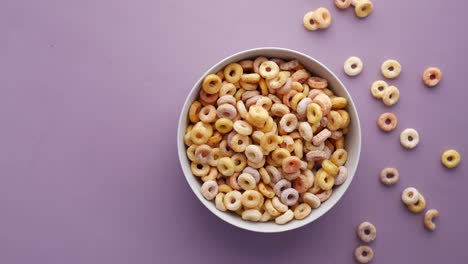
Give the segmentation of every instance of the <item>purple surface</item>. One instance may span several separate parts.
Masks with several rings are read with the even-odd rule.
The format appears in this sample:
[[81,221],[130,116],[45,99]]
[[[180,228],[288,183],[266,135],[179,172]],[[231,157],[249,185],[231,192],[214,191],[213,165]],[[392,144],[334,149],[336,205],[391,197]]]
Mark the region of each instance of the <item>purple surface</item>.
[[[466,190],[468,183],[465,163],[452,171],[445,170],[438,160],[446,148],[456,148],[468,159],[467,122],[464,105],[467,96],[466,81],[468,35],[467,24],[463,19],[468,6],[467,1],[375,1],[375,11],[368,19],[358,20],[352,10],[340,11],[334,8],[331,1],[246,1],[179,1],[163,0],[39,1],[5,0],[0,7],[0,124],[0,263],[181,263],[188,261],[210,263],[270,263],[277,262],[352,263],[354,249],[358,244],[354,228],[364,219],[372,222],[378,227],[378,239],[373,245],[376,263],[464,263],[468,258],[468,242]],[[176,126],[180,107],[193,84],[207,68],[226,56],[238,51],[261,46],[279,46],[305,52],[329,66],[344,81],[357,104],[363,131],[363,148],[357,176],[340,203],[317,222],[298,230],[280,234],[256,234],[232,227],[213,216],[192,194],[181,172],[176,151]],[[398,59],[404,68],[401,77],[391,82],[400,88],[401,100],[394,108],[388,108],[370,96],[370,82],[381,78],[379,71],[381,62],[388,58]],[[405,210],[399,199],[401,191],[406,186],[416,186],[426,197],[429,208],[438,208],[441,213],[436,232],[430,234],[422,227],[422,214],[414,215]],[[306,32],[301,23],[304,13],[320,6],[329,7],[334,22],[329,30],[318,32]],[[429,65],[440,66],[445,77],[439,87],[429,90],[420,81],[422,71]],[[421,135],[420,145],[412,151],[405,151],[399,144],[399,132],[406,127],[415,127]],[[376,126],[377,115],[385,111],[394,111],[399,117],[397,130],[388,134],[381,133]],[[345,77],[342,71],[343,60],[352,55],[360,56],[366,65],[363,73],[356,78]],[[402,178],[396,187],[386,188],[378,182],[378,172],[385,166],[397,166]]]

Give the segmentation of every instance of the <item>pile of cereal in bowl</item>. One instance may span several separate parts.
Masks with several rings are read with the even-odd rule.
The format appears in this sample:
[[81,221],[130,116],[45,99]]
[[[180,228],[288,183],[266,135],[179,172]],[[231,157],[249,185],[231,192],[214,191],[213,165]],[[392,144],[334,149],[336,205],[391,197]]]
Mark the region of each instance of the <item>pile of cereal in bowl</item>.
[[274,221],[278,224],[285,224],[294,219],[304,219],[330,197],[335,186],[343,184],[347,179],[345,139],[351,119],[346,109],[348,103],[346,98],[337,96],[329,89],[327,80],[312,75],[296,60],[287,61],[259,57],[252,60],[245,60],[227,65],[221,72],[205,76],[200,89],[198,99],[191,104],[188,115],[190,120],[184,138],[188,158],[191,162],[191,172],[202,181],[201,192],[204,198],[213,201],[218,210],[234,212],[247,221],[260,222]]

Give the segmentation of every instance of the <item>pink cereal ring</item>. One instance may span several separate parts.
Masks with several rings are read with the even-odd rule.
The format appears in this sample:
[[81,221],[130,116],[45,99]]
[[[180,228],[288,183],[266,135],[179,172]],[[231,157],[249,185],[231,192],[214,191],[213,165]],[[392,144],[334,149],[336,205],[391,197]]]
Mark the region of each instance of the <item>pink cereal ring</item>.
[[199,94],[201,100],[207,103],[211,104],[215,102],[218,98],[218,93],[212,94],[208,94],[202,89]]
[[246,101],[245,106],[248,108],[252,105],[256,104],[257,102],[258,101],[264,97],[261,95],[257,95],[252,97],[251,97]]
[[288,173],[293,173],[299,171],[299,170],[301,166],[301,161],[298,157],[294,156],[292,156],[285,158],[282,162],[282,166],[283,172]]
[[291,77],[292,81],[294,81],[298,82],[302,84],[306,82],[310,75],[309,74],[306,70],[302,69],[299,70],[293,73]]
[[273,188],[274,191],[277,196],[280,197],[282,192],[286,189],[291,188],[291,182],[285,179],[282,179],[276,183]]
[[209,181],[204,182],[201,187],[201,192],[205,199],[210,200],[214,199],[218,193],[218,185],[216,181],[212,180],[207,180]]
[[254,178],[257,184],[258,182],[259,184],[260,178],[260,174],[258,170],[251,167],[246,167],[242,172],[242,173],[246,173],[251,174]]
[[260,94],[259,91],[255,90],[251,91],[247,91],[243,93],[241,98],[242,100],[243,101],[249,100],[248,99],[258,95]]
[[289,133],[295,130],[298,124],[298,120],[296,116],[296,115],[289,113],[282,117],[279,123],[280,123],[280,127],[286,132]]
[[312,103],[312,99],[307,97],[306,97],[300,101],[297,105],[297,113],[302,116],[306,116],[307,106]]
[[313,151],[309,151],[306,155],[306,159],[309,161],[318,161],[325,160],[326,158],[326,153],[324,151],[320,150],[311,150]]
[[280,181],[282,177],[280,171],[275,167],[271,165],[268,165],[266,168],[267,172],[270,174],[271,180],[272,183],[276,183]]
[[329,189],[331,190],[327,190],[317,194],[315,195],[320,199],[321,203],[322,203],[329,199],[330,195],[331,197],[332,191],[334,189]]
[[283,104],[289,107],[291,107],[291,105],[290,104],[292,99],[298,92],[294,90],[290,90],[289,92],[284,95],[282,99],[283,99]]
[[199,118],[202,122],[206,123],[210,123],[215,121],[216,117],[216,108],[212,105],[206,105],[200,110],[199,114]]
[[312,128],[309,123],[310,122],[300,122],[298,126],[298,130],[302,138],[307,141],[311,141],[313,137],[313,132]]
[[203,164],[208,164],[213,158],[212,152],[212,148],[209,146],[205,144],[198,146],[195,151],[195,156],[197,160],[198,163]]
[[241,190],[241,188],[238,184],[237,179],[239,177],[240,173],[235,173],[231,176],[229,176],[228,180],[228,184],[232,189],[237,190]]
[[217,107],[217,116],[220,118],[226,118],[232,120],[237,116],[237,111],[235,106],[228,104],[224,104]]
[[348,172],[346,167],[342,166],[340,166],[339,169],[339,171],[336,177],[335,178],[335,185],[339,185],[343,184],[346,180],[348,176]]
[[312,141],[313,145],[317,146],[324,142],[331,136],[331,131],[325,128],[316,135],[313,137]]
[[310,183],[308,178],[304,175],[301,175],[293,181],[293,188],[297,190],[299,194],[300,193],[304,193],[309,189],[310,189],[312,185]]
[[313,76],[309,78],[308,78],[307,82],[310,87],[310,88],[319,89],[323,89],[327,87],[328,85],[327,79],[326,81],[325,79],[318,77]]
[[299,194],[297,190],[293,188],[287,188],[281,192],[281,201],[286,205],[291,206],[297,203],[299,199]]
[[324,116],[327,115],[330,110],[332,105],[331,100],[325,93],[320,93],[322,94],[318,94],[313,100],[313,102],[318,104],[321,108]]
[[309,91],[308,97],[312,99],[313,99],[318,95],[322,93],[323,93],[323,91],[319,89],[313,89]]
[[436,67],[428,67],[424,72],[422,77],[424,84],[428,87],[433,87],[435,86],[441,81],[442,77],[442,73],[440,69]]
[[284,71],[297,70],[299,70],[303,68],[303,67],[299,62],[298,60],[290,60],[292,61],[285,62],[281,64],[280,65],[280,69]]
[[234,96],[228,94],[223,96],[222,96],[218,98],[217,103],[218,106],[224,104],[232,104],[230,105],[236,106],[236,100]]
[[287,93],[291,90],[292,84],[292,79],[290,78],[288,78],[286,82],[281,88],[277,89],[277,94],[283,94],[283,95]]
[[300,170],[297,171],[292,173],[287,173],[283,172],[283,177],[289,181],[292,181],[296,179],[300,176]]
[[351,5],[352,1],[353,0],[334,0],[334,2],[335,6],[339,8],[340,9],[345,9],[347,8]]

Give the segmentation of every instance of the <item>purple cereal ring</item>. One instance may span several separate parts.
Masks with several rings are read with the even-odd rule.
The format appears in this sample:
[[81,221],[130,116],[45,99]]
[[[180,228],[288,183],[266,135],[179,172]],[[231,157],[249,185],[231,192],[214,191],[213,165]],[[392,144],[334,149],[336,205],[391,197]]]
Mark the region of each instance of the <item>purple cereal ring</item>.
[[297,203],[299,198],[299,194],[297,190],[293,188],[287,188],[281,192],[281,201],[286,205],[291,206]]
[[205,199],[210,200],[214,199],[218,193],[218,185],[216,181],[212,180],[207,180],[209,181],[204,182],[201,187],[201,192]]
[[246,167],[242,172],[242,173],[246,173],[251,174],[254,178],[257,184],[258,182],[259,184],[260,179],[260,175],[257,169],[255,169],[251,167]]
[[217,107],[217,116],[220,118],[226,118],[232,120],[237,116],[237,112],[236,107],[230,104],[224,104]]
[[234,106],[236,106],[236,100],[234,96],[227,94],[228,95],[221,96],[217,101],[217,105],[230,104]]
[[291,188],[291,182],[285,179],[282,179],[276,183],[273,188],[274,191],[277,196],[280,197],[282,192],[286,189]]
[[280,171],[275,167],[271,165],[269,165],[264,169],[266,169],[269,174],[270,174],[271,180],[272,183],[276,183],[280,181],[282,177]]

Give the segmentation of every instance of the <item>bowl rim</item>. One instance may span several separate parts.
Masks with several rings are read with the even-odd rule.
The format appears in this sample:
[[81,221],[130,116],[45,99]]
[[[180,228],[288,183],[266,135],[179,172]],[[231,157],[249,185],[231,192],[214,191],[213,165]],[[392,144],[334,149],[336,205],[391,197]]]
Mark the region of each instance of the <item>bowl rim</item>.
[[[318,60],[302,52],[287,48],[273,47],[260,47],[258,48],[253,48],[240,51],[226,57],[209,67],[193,85],[185,99],[179,114],[177,129],[177,147],[179,162],[186,181],[193,193],[208,210],[218,218],[229,224],[241,229],[261,233],[279,233],[289,231],[300,228],[317,220],[333,208],[342,198],[350,186],[359,166],[362,141],[361,127],[357,107],[351,95],[346,87],[343,83],[332,70]],[[239,224],[243,221],[231,221],[220,215],[227,212],[219,211],[214,206],[214,209],[207,206],[206,202],[214,202],[212,201],[207,201],[201,194],[199,190],[190,182],[188,177],[194,177],[192,173],[186,173],[183,162],[186,152],[179,151],[186,148],[180,127],[188,122],[185,118],[183,121],[184,111],[191,102],[190,99],[195,91],[200,88],[200,85],[206,75],[212,73],[214,69],[226,63],[235,57],[241,56],[246,53],[251,53],[256,52],[261,54],[255,56],[265,56],[260,53],[263,52],[272,52],[277,51],[290,53],[296,56],[301,56],[313,62],[331,75],[343,89],[343,92],[350,102],[349,106],[354,113],[355,118],[353,118],[354,128],[357,134],[358,142],[357,146],[356,167],[354,173],[343,191],[336,200],[330,207],[324,209],[321,214],[316,217],[309,220],[303,219],[296,225],[278,225],[278,229],[272,230],[269,229],[265,230],[261,228],[252,228],[251,226]]]

